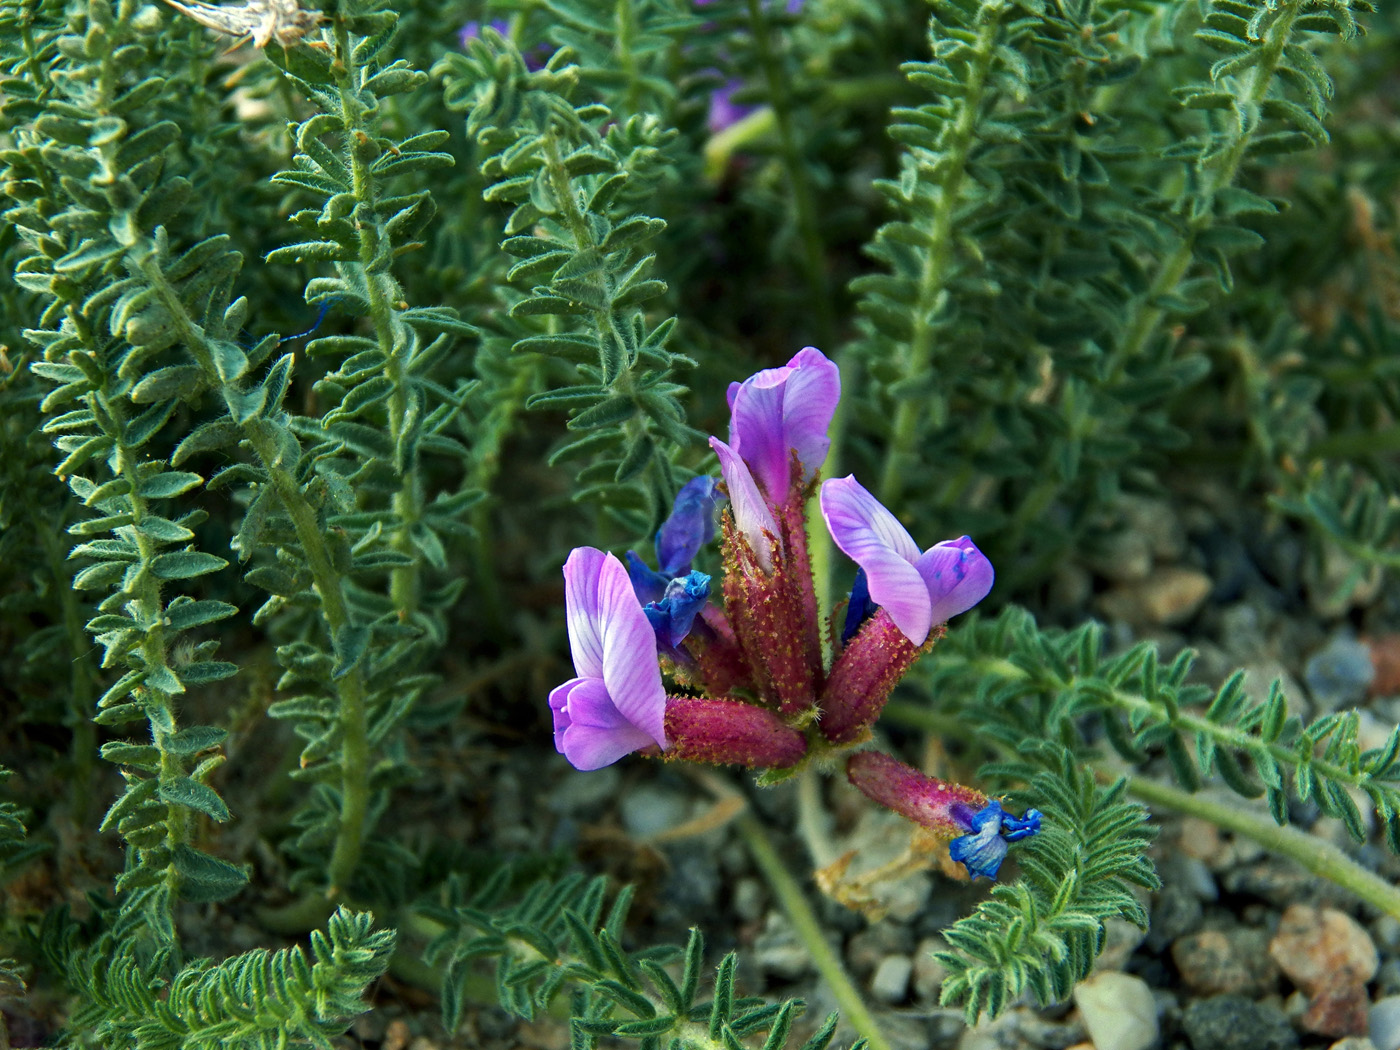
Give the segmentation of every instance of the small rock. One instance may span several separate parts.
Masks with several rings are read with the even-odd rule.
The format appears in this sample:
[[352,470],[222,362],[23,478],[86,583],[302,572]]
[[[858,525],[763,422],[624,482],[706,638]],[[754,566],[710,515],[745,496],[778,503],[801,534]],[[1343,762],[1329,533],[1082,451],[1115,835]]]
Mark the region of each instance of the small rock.
[[1146,937],[1146,931],[1132,923],[1120,918],[1109,918],[1104,923],[1104,931],[1103,948],[1095,964],[1095,969],[1101,971],[1120,970],[1125,969],[1129,958]]
[[1375,974],[1380,963],[1375,947],[1365,929],[1351,917],[1333,908],[1317,908],[1307,905],[1295,904],[1288,907],[1281,919],[1277,933],[1269,945],[1269,953],[1288,977],[1299,987],[1313,995],[1324,989],[1366,984]]
[[1377,1050],[1400,1050],[1400,995],[1383,998],[1372,1006],[1369,1012],[1369,1037]]
[[1298,1036],[1280,1011],[1237,995],[1221,995],[1193,1002],[1183,1013],[1182,1026],[1194,1050],[1295,1050],[1299,1045]]
[[1194,991],[1204,995],[1239,994],[1258,997],[1274,989],[1279,971],[1269,956],[1265,934],[1259,930],[1237,927],[1229,930],[1205,930],[1179,939],[1172,944],[1171,954],[1185,984]]
[[678,825],[688,819],[691,804],[690,799],[678,792],[669,790],[654,783],[636,785],[632,790],[622,793],[620,800],[620,809],[622,822],[629,835],[636,839],[644,840]]
[[869,985],[872,996],[878,1000],[893,1005],[900,1003],[906,998],[913,969],[913,960],[907,955],[895,954],[886,956],[875,969]]
[[763,930],[754,940],[753,949],[754,960],[760,969],[781,979],[793,980],[808,972],[812,967],[811,957],[805,946],[801,943],[785,918],[777,912],[770,912]]
[[1300,1021],[1301,1027],[1307,1031],[1332,1037],[1363,1035],[1369,1031],[1369,998],[1363,985],[1357,984],[1347,984],[1326,988],[1314,995]]
[[1152,992],[1143,979],[1116,971],[1106,971],[1095,974],[1075,987],[1074,998],[1095,1050],[1144,1050],[1156,1042],[1159,1032],[1157,1012]]
[[936,958],[934,953],[944,950],[947,942],[941,937],[927,937],[920,940],[913,956],[913,968],[912,979],[914,995],[924,1002],[937,1002],[941,986],[948,974],[947,968]]
[[732,905],[737,916],[744,922],[755,922],[762,917],[765,904],[766,895],[762,882],[758,879],[750,876],[738,879],[734,885]]
[[1306,715],[1310,712],[1304,691],[1285,665],[1277,659],[1268,658],[1248,661],[1244,665],[1246,675],[1243,685],[1244,694],[1256,704],[1266,702],[1271,692],[1274,681],[1278,680],[1290,714]]
[[1163,873],[1164,887],[1155,895],[1151,915],[1151,921],[1145,941],[1152,952],[1159,952],[1178,939],[1195,932],[1201,925],[1203,918],[1203,908],[1199,899]]
[[1225,873],[1222,878],[1222,886],[1230,894],[1255,897],[1277,907],[1284,907],[1304,896],[1315,887],[1316,879],[1295,866],[1270,860],[1238,867]]
[[1140,625],[1176,625],[1188,620],[1199,608],[1210,592],[1212,584],[1211,578],[1199,570],[1182,567],[1166,567],[1156,571],[1147,579],[1113,588],[1101,597],[1100,604],[1106,615]]
[[1392,696],[1400,693],[1400,633],[1388,633],[1362,640],[1368,647],[1373,670],[1370,692],[1372,696]]
[[1381,566],[1373,564],[1366,565],[1331,543],[1323,546],[1320,558],[1308,557],[1303,559],[1301,576],[1311,609],[1324,620],[1342,616],[1354,608],[1364,608],[1376,599],[1382,583]]
[[1019,1027],[1014,1013],[1007,1013],[993,1021],[983,1021],[974,1026],[964,1030],[956,1045],[958,1050],[1021,1050],[1030,1046],[1019,1036]]
[[1035,1047],[1047,1050],[1065,1050],[1069,1047],[1084,1040],[1086,1035],[1086,1028],[1081,1015],[1072,1015],[1068,1020],[1061,1022],[1047,1019],[1028,1009],[1017,1010],[1018,1030],[1023,1037]]
[[1372,923],[1371,930],[1373,941],[1379,944],[1381,948],[1393,953],[1400,947],[1400,920],[1386,913]]
[[887,955],[906,954],[911,950],[913,942],[911,933],[907,928],[887,921],[879,921],[851,936],[847,942],[845,952],[847,963],[854,974],[862,977],[873,972]]
[[1101,537],[1091,545],[1085,559],[1091,569],[1100,576],[1115,583],[1132,583],[1146,579],[1151,575],[1153,564],[1153,554],[1149,538],[1142,533],[1131,529],[1126,529]]
[[1377,1050],[1369,1038],[1361,1037],[1346,1037],[1328,1046],[1328,1050]]
[[1336,636],[1322,649],[1309,658],[1305,667],[1304,679],[1318,711],[1331,711],[1358,704],[1364,699],[1375,675],[1370,648],[1345,632]]
[[961,1010],[935,1009],[928,1013],[928,1025],[930,1050],[948,1050],[956,1046],[966,1027]]
[[407,1022],[400,1018],[395,1018],[387,1024],[382,1042],[382,1050],[405,1050],[411,1039],[411,1031]]
[[573,770],[561,778],[549,795],[548,808],[561,816],[594,811],[620,795],[621,774],[617,766],[609,766],[598,770],[584,773]]
[[1222,847],[1222,835],[1217,825],[1198,817],[1186,817],[1180,821],[1178,845],[1180,851],[1189,857],[1208,863],[1218,859],[1224,851]]

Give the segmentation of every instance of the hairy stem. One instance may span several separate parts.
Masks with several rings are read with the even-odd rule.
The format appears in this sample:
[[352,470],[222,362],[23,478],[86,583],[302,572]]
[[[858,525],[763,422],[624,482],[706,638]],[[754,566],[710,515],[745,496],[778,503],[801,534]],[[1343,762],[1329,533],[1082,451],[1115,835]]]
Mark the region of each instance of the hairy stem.
[[[392,501],[396,523],[390,542],[393,549],[412,560],[409,564],[394,567],[390,573],[390,597],[402,622],[409,623],[418,612],[421,589],[421,555],[413,543],[412,530],[422,516],[422,487],[416,455],[401,459],[400,451],[411,423],[408,366],[416,337],[410,337],[393,313],[403,294],[380,256],[389,249],[386,235],[376,222],[359,223],[359,266],[362,271],[376,340],[385,360],[384,373],[393,385],[387,401],[389,435],[401,484]],[[360,77],[348,31],[343,20],[335,23],[336,60],[333,64],[345,136],[345,154],[351,174],[353,196],[373,215],[379,199],[364,143],[370,143],[376,130],[366,119],[366,110],[355,88]]]
[[[328,873],[327,897],[336,898],[344,891],[357,864],[363,844],[370,792],[366,694],[363,672],[357,665],[335,682],[341,737],[340,815]],[[291,520],[298,539],[306,555],[329,637],[335,640],[353,624],[340,573],[336,570],[316,511],[291,470],[285,464],[274,432],[267,420],[255,418],[240,425],[243,435],[269,477],[275,494]],[[242,393],[235,383],[222,384],[205,333],[192,319],[158,265],[147,255],[139,267],[181,332],[182,341],[212,384],[221,387],[232,408]]]
[[[1278,826],[1268,815],[1211,799],[1137,776],[1127,776],[1128,792],[1146,803],[1204,819],[1217,826],[1248,838],[1275,854],[1289,858],[1310,872],[1332,882],[1386,914],[1400,918],[1400,889],[1357,863],[1338,847],[1318,837],[1289,826]],[[1105,773],[1105,778],[1118,775]]]
[[[1163,261],[1147,292],[1135,304],[1121,341],[1110,356],[1108,372],[1111,382],[1121,378],[1129,363],[1139,355],[1159,329],[1168,312],[1159,301],[1183,280],[1193,262],[1197,238],[1214,223],[1214,201],[1219,192],[1233,184],[1258,126],[1257,121],[1240,126],[1228,148],[1200,170],[1205,186],[1200,197],[1206,204],[1194,208],[1179,244]],[[1243,113],[1255,113],[1266,97],[1279,67],[1294,24],[1303,7],[1303,0],[1286,0],[1282,13],[1267,31],[1260,61],[1251,69],[1238,107]]]
[[[990,90],[989,77],[995,58],[995,47],[1002,11],[1001,5],[985,4],[982,11],[982,21],[970,46],[971,60],[958,115],[944,142],[936,182],[938,191],[928,232],[931,243],[924,255],[916,303],[912,310],[913,330],[899,369],[905,379],[917,377],[930,367],[936,334],[935,313],[954,263],[954,225],[981,110]],[[923,402],[906,398],[898,401],[879,485],[879,497],[886,505],[895,506],[903,492],[905,469],[919,437],[920,419],[927,410]]]
[[771,835],[751,813],[745,813],[735,820],[735,826],[817,969],[830,988],[844,1018],[868,1044],[871,1050],[891,1050],[891,1045],[879,1027],[841,963],[839,956],[826,939],[820,922],[795,878],[787,869],[771,844]]

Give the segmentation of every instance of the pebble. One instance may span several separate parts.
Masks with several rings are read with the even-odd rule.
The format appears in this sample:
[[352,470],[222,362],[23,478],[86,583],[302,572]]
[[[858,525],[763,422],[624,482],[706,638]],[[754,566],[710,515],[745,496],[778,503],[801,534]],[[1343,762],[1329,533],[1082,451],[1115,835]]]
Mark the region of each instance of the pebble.
[[1307,557],[1303,559],[1301,576],[1310,606],[1319,618],[1326,620],[1342,616],[1354,608],[1363,608],[1375,601],[1383,581],[1379,565],[1364,566],[1357,560],[1330,543],[1322,547],[1322,558]]
[[1311,996],[1323,990],[1362,985],[1375,976],[1379,963],[1375,946],[1366,930],[1351,917],[1335,909],[1296,904],[1288,907],[1281,919],[1277,933],[1268,946],[1269,953],[1292,982]]
[[1176,625],[1190,619],[1209,595],[1212,585],[1211,578],[1200,570],[1175,566],[1158,569],[1147,579],[1113,588],[1100,598],[1099,603],[1106,616],[1135,624],[1156,625]]
[[799,940],[786,918],[777,912],[769,912],[763,931],[755,939],[753,945],[753,957],[758,967],[765,972],[784,980],[794,980],[812,969],[812,961],[806,948]]
[[1171,946],[1171,954],[1184,982],[1191,990],[1203,995],[1236,994],[1258,997],[1273,990],[1277,982],[1278,968],[1268,954],[1266,933],[1240,926],[1228,930],[1210,929],[1177,939]]
[[737,916],[746,923],[756,922],[763,916],[766,899],[766,893],[762,882],[756,878],[749,876],[738,879],[734,884],[732,905]]
[[1299,1037],[1279,1010],[1237,995],[1221,995],[1193,1002],[1183,1013],[1182,1026],[1193,1050],[1295,1050],[1299,1045]]
[[935,953],[946,949],[946,941],[941,937],[925,937],[918,943],[913,956],[912,984],[915,996],[923,1002],[937,1003],[942,984],[948,975],[947,968],[935,957]]
[[1100,576],[1115,583],[1131,583],[1147,579],[1151,575],[1153,564],[1153,553],[1149,538],[1139,531],[1127,529],[1103,537],[1089,546],[1085,559],[1090,568]]
[[1369,1038],[1361,1037],[1347,1037],[1329,1045],[1328,1050],[1377,1050],[1374,1044]]
[[1149,929],[1146,938],[1147,947],[1154,952],[1160,952],[1177,939],[1194,932],[1200,927],[1203,919],[1203,908],[1200,900],[1163,872],[1164,885],[1154,898]]
[[687,796],[652,783],[639,784],[621,795],[619,806],[622,822],[629,835],[636,839],[644,840],[683,823],[690,815],[691,801]]
[[1103,971],[1076,985],[1073,995],[1095,1050],[1146,1050],[1156,1042],[1159,1032],[1157,1010],[1151,990],[1142,979],[1116,971]]
[[1400,995],[1386,997],[1373,1004],[1369,1012],[1369,1036],[1376,1050],[1400,1050]]
[[862,977],[873,972],[885,957],[908,953],[912,947],[912,933],[906,927],[886,921],[879,921],[850,937],[847,943],[845,953],[847,964],[855,974]]
[[1400,633],[1385,633],[1364,640],[1368,647],[1373,669],[1373,676],[1369,692],[1374,696],[1392,696],[1400,693]]
[[1147,932],[1133,923],[1120,918],[1113,917],[1104,921],[1104,933],[1102,950],[1095,964],[1095,969],[1105,971],[1125,969],[1131,955],[1146,938]]
[[609,766],[598,770],[584,773],[572,770],[560,778],[556,786],[549,795],[548,808],[559,815],[568,815],[598,810],[606,803],[620,796],[621,774],[617,766]]
[[1369,998],[1363,984],[1344,984],[1338,986],[1325,988],[1313,996],[1299,1022],[1300,1026],[1306,1031],[1331,1037],[1363,1035],[1369,1031],[1368,1011]]
[[1363,701],[1375,677],[1370,648],[1348,633],[1339,633],[1330,640],[1326,646],[1311,656],[1305,665],[1304,680],[1312,696],[1317,711],[1331,711],[1355,705]]
[[869,985],[872,996],[879,1001],[894,1005],[902,1002],[907,996],[913,969],[913,961],[908,955],[892,954],[883,958],[875,969]]

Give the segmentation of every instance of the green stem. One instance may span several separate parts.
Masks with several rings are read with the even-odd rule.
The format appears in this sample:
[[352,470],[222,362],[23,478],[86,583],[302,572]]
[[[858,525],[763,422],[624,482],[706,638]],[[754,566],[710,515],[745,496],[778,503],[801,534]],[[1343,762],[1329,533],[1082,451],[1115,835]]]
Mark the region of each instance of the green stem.
[[66,555],[51,522],[34,522],[34,530],[43,546],[62,612],[63,627],[71,654],[68,705],[73,735],[72,750],[72,781],[69,787],[75,821],[84,826],[92,802],[90,785],[94,754],[97,750],[96,726],[93,722],[96,681],[88,655],[92,647],[84,628],[83,611],[77,593],[71,586],[72,573],[66,564]]
[[784,865],[770,841],[770,833],[748,812],[736,818],[735,826],[754,860],[760,869],[820,974],[827,982],[845,1019],[868,1044],[871,1050],[892,1050],[891,1044],[882,1032],[845,970],[837,954],[825,938],[819,921],[797,881]]
[[1147,803],[1204,819],[1217,826],[1248,838],[1275,854],[1289,858],[1310,872],[1334,883],[1385,913],[1400,919],[1400,889],[1355,862],[1340,848],[1318,837],[1289,826],[1278,826],[1268,816],[1216,801],[1141,777],[1128,776],[1128,792]]
[[[392,385],[387,402],[388,427],[401,486],[392,499],[396,523],[389,544],[411,563],[394,567],[390,573],[390,597],[402,623],[410,623],[418,611],[421,594],[421,555],[413,543],[412,530],[422,516],[422,487],[415,455],[409,459],[402,454],[410,421],[409,364],[416,338],[409,336],[395,317],[395,303],[402,298],[401,290],[380,257],[390,251],[387,235],[378,222],[359,222],[359,264],[364,277],[370,315],[379,349],[384,358],[384,373]],[[356,90],[359,74],[345,21],[335,21],[336,59],[333,63],[344,131],[345,153],[351,175],[353,196],[374,216],[379,197],[363,142],[372,142],[378,129],[366,123],[366,110]]]
[[[1129,793],[1147,803],[1204,819],[1217,826],[1250,839],[1269,851],[1293,860],[1310,872],[1336,884],[1387,914],[1400,918],[1400,889],[1355,862],[1340,848],[1316,836],[1288,826],[1279,826],[1266,814],[1214,800],[1138,776],[1126,776]],[[947,737],[966,735],[967,727],[951,715],[940,715],[917,703],[901,701],[889,704],[883,713],[893,720]],[[1122,774],[1102,763],[1094,763],[1096,774],[1111,781]],[[1011,755],[1010,749],[991,740],[992,746]]]
[[[357,665],[335,682],[341,733],[341,806],[328,874],[327,897],[338,898],[350,881],[362,850],[370,794],[366,686],[361,668]],[[273,424],[261,417],[241,423],[241,432],[266,472],[277,498],[288,515],[308,563],[329,636],[333,642],[354,622],[316,511],[283,459]],[[233,383],[223,386],[205,333],[189,316],[174,289],[149,254],[137,265],[181,332],[181,340],[212,385],[222,389],[232,411],[242,393]]]
[[[338,898],[348,886],[362,851],[369,800],[369,747],[367,729],[366,692],[362,670],[357,666],[336,682],[341,734],[341,803],[336,836],[328,869],[327,898]],[[245,437],[270,477],[275,493],[287,512],[307,559],[330,638],[334,638],[353,623],[341,584],[319,526],[317,515],[292,473],[280,464],[276,439],[264,421],[254,420],[244,428]]]
[[[970,65],[957,118],[942,144],[939,173],[936,177],[938,193],[928,234],[931,242],[925,253],[916,302],[912,309],[913,329],[900,371],[905,380],[920,376],[930,367],[937,331],[934,319],[939,300],[945,290],[954,258],[954,219],[959,206],[969,158],[995,58],[995,46],[1003,7],[987,5],[971,49]],[[906,398],[898,401],[879,485],[879,497],[887,506],[895,506],[903,492],[906,462],[914,450],[927,407],[924,401]]]
[[791,99],[786,76],[772,48],[767,17],[762,0],[748,0],[748,9],[753,38],[778,134],[779,154],[786,174],[793,203],[798,234],[803,248],[804,265],[816,316],[816,340],[823,345],[831,345],[835,334],[834,314],[824,244],[817,218],[814,196],[793,128]]
[[[1189,220],[1182,240],[1162,264],[1148,291],[1138,300],[1122,341],[1110,356],[1108,374],[1111,382],[1120,379],[1128,364],[1139,355],[1160,326],[1167,313],[1164,307],[1157,305],[1161,297],[1172,291],[1185,276],[1193,261],[1197,239],[1214,221],[1214,202],[1217,195],[1234,182],[1258,125],[1257,121],[1250,126],[1240,128],[1230,147],[1199,172],[1206,184],[1201,195],[1204,204],[1194,208],[1194,217]],[[1250,70],[1248,88],[1237,109],[1245,113],[1256,113],[1271,87],[1294,23],[1301,11],[1301,0],[1291,0],[1267,32],[1260,61]]]

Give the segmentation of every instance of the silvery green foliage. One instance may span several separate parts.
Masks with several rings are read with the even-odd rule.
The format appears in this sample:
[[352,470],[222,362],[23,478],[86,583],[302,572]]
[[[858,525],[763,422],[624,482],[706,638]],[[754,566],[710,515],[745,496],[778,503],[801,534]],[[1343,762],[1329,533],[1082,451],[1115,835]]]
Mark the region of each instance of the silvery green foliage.
[[[1187,443],[1176,395],[1200,382],[1211,366],[1207,356],[1181,338],[1184,327],[1233,290],[1235,261],[1258,249],[1280,204],[1259,190],[1259,172],[1324,143],[1332,81],[1314,53],[1331,37],[1354,38],[1369,3],[1222,0],[1211,4],[958,0],[937,5],[929,28],[933,59],[904,65],[921,103],[895,110],[891,133],[903,146],[900,176],[881,185],[900,216],[879,231],[870,249],[885,271],[855,281],[868,336],[860,346],[881,392],[868,411],[869,426],[889,438],[880,495],[888,501],[904,496],[920,466],[937,465],[940,479],[930,492],[908,494],[924,512],[983,538],[1004,579],[1040,578],[1120,489],[1153,485],[1147,469]],[[1042,392],[1010,412],[999,391],[1030,386]]]
[[[28,725],[64,727],[71,798],[46,818],[80,820],[126,850],[109,868],[116,892],[79,926],[55,910],[40,928],[50,977],[74,992],[71,1045],[330,1045],[388,964],[395,936],[325,898],[371,905],[392,924],[433,921],[448,1024],[460,1021],[474,960],[495,960],[501,1004],[526,1017],[569,992],[575,1046],[610,1037],[685,1045],[787,1045],[801,1005],[737,999],[731,955],[708,991],[700,944],[622,948],[626,894],[610,910],[600,881],[542,878],[519,897],[426,862],[396,826],[395,788],[422,774],[419,733],[446,723],[461,692],[439,687],[459,648],[513,690],[477,724],[532,720],[540,701],[489,649],[536,663],[561,635],[551,596],[528,597],[573,544],[646,541],[681,479],[702,468],[688,417],[716,419],[724,384],[860,317],[845,377],[862,392],[846,424],[845,467],[884,467],[882,497],[925,534],[968,531],[994,555],[1005,599],[1029,597],[1121,490],[1163,488],[1162,463],[1200,432],[1232,476],[1276,489],[1278,509],[1364,564],[1396,565],[1394,327],[1380,275],[1356,281],[1363,309],[1305,331],[1295,293],[1351,263],[1346,185],[1384,201],[1400,177],[1366,158],[1392,129],[1335,115],[1369,91],[1400,24],[1364,0],[931,0],[810,0],[800,16],[759,0],[550,0],[463,10],[430,0],[396,15],[364,2],[331,2],[306,42],[219,64],[223,43],[169,9],[128,0],[17,0],[0,8],[3,216],[0,287],[0,658]],[[1132,764],[1163,754],[1185,787],[1214,776],[1287,818],[1289,799],[1311,800],[1358,832],[1357,787],[1397,839],[1396,742],[1364,752],[1351,716],[1291,717],[1280,694],[1248,704],[1236,678],[1203,692],[1146,646],[1105,656],[1096,628],[1050,632],[1016,609],[952,632],[927,665],[927,681],[1016,800],[1044,811],[1047,830],[1023,848],[1022,874],[948,932],[946,1001],[995,1015],[1023,993],[1057,1000],[1091,967],[1107,917],[1146,921],[1130,887],[1152,885],[1145,812],[1085,770],[1107,745]],[[311,935],[311,946],[187,962],[190,905],[282,899],[249,864],[260,856],[303,896],[268,922]],[[276,776],[242,787],[220,769],[247,713],[266,709],[297,736]],[[707,91],[734,77],[761,130],[737,154],[705,131]],[[0,874],[10,876],[37,853],[9,804],[0,807]],[[456,39],[465,16],[509,16],[509,34]],[[241,817],[278,848],[264,853],[222,830]],[[1328,141],[1342,179],[1310,159]]]
[[[660,945],[629,953],[619,938],[633,896],[628,889],[608,904],[607,879],[574,877],[537,883],[521,900],[503,903],[508,882],[504,871],[474,890],[454,880],[445,888],[444,901],[424,909],[444,929],[428,948],[427,959],[444,971],[443,1010],[445,1025],[455,1028],[461,1016],[466,981],[476,958],[497,958],[496,983],[501,1006],[522,1018],[532,1019],[563,992],[581,984],[571,1007],[571,1045],[592,1050],[603,1039],[635,1041],[642,1050],[663,1047],[743,1047],[741,1040],[763,1037],[763,1050],[796,1046],[791,1028],[806,1006],[800,999],[775,1003],[736,994],[737,955],[731,951],[719,962],[708,999],[701,999],[705,940],[694,927],[684,948]],[[839,1015],[832,1013],[801,1046],[801,1050],[825,1050],[833,1038]]]

